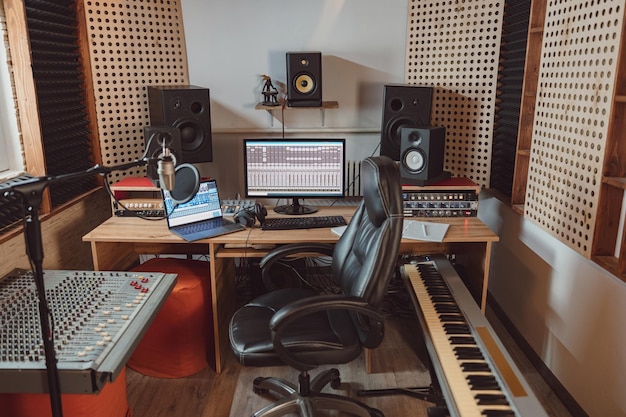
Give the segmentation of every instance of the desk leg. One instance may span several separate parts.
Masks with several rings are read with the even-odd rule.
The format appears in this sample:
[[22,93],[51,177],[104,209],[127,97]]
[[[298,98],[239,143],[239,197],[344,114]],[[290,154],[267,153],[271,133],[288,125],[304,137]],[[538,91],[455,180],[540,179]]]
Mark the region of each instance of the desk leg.
[[489,274],[491,250],[492,242],[469,242],[460,244],[453,253],[455,254],[457,263],[463,267],[463,272],[461,276],[468,289],[475,299],[484,315],[486,308],[486,304]]
[[482,296],[480,306],[480,308],[484,316],[486,313],[486,308],[488,288],[489,277],[490,271],[490,261],[492,246],[492,242],[487,242],[485,249],[485,255],[483,267],[483,281]]
[[91,242],[92,257],[95,271],[124,271],[129,269],[136,264],[138,260],[138,256],[135,251],[134,243],[108,242]]
[[229,324],[237,303],[235,270],[233,258],[216,258],[214,244],[210,244],[211,282],[213,315],[215,368],[216,373],[221,373],[225,360],[226,356],[230,350],[229,333]]

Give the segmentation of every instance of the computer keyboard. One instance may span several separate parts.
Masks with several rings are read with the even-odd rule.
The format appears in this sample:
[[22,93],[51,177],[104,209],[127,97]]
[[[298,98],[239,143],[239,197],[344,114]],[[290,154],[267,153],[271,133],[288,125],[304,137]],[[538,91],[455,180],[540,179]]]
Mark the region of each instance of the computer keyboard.
[[324,228],[342,226],[347,224],[343,216],[337,215],[331,216],[318,216],[306,217],[302,216],[290,217],[285,217],[265,219],[264,223],[260,226],[262,230],[284,230],[299,229],[320,228]]
[[221,205],[222,211],[224,216],[232,216],[239,211],[254,207],[257,201],[253,199],[226,199],[221,201]]

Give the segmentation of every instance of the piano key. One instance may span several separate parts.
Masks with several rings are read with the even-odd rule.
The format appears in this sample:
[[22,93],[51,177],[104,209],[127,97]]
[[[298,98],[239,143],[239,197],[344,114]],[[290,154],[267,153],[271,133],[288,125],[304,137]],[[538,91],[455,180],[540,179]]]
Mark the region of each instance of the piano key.
[[499,390],[500,387],[497,381],[494,377],[482,378],[477,378],[476,379],[477,375],[473,375],[466,378],[468,383],[472,390]]
[[455,354],[458,359],[485,359],[481,351],[478,347],[456,347],[452,350],[456,353]]
[[447,323],[443,325],[443,330],[448,334],[455,334],[453,335],[462,334],[472,334],[472,332],[468,325],[466,324]]
[[439,317],[440,321],[445,322],[466,322],[461,314],[441,314]]
[[475,397],[479,405],[508,405],[507,397],[502,394],[477,394]]
[[460,312],[459,308],[457,306],[453,305],[437,305],[434,307],[435,311],[442,313],[456,313]]
[[470,372],[480,372],[478,371],[486,372],[490,372],[491,370],[489,366],[486,362],[462,362],[460,365],[463,371]]
[[475,345],[475,339],[471,336],[457,336],[455,335],[448,338],[450,344],[455,345]]
[[515,417],[515,413],[510,409],[505,409],[501,410],[495,409],[485,409],[481,411],[481,414],[488,417]]

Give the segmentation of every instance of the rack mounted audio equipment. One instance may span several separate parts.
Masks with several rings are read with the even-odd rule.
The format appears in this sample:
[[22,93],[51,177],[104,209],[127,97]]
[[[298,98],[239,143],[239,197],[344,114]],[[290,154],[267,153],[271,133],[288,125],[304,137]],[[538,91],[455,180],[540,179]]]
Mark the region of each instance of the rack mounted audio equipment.
[[435,184],[427,186],[423,186],[403,185],[403,189],[402,193],[404,214],[405,217],[477,217],[480,188],[477,184],[466,178],[451,178]]

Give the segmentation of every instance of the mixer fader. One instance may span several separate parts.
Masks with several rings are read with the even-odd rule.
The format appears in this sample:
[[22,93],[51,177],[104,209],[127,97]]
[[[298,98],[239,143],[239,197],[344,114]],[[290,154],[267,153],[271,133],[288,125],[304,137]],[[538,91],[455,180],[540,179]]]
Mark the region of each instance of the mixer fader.
[[[45,270],[44,277],[46,296],[51,313],[52,330],[62,393],[88,393],[97,392],[108,382],[112,381],[121,370],[177,280],[175,274],[152,273]],[[16,270],[0,280],[0,392],[46,392],[46,369],[39,317],[37,289],[32,273],[21,270]]]

